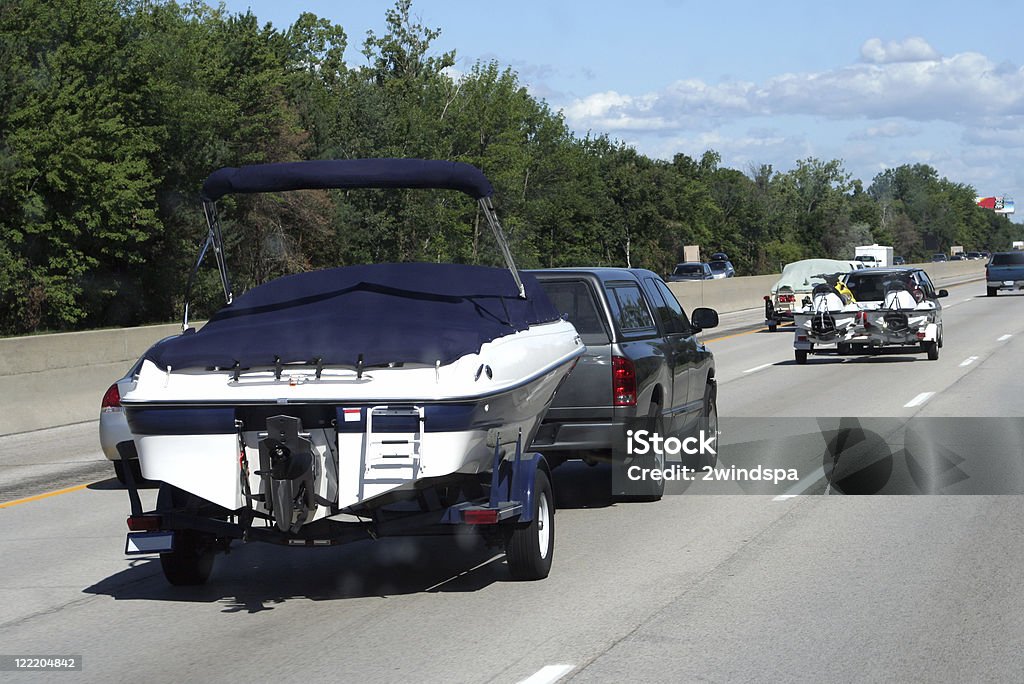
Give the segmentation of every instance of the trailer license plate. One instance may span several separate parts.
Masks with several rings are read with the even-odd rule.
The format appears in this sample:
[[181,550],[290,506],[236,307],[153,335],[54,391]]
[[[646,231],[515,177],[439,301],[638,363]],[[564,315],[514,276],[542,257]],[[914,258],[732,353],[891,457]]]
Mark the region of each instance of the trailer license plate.
[[125,554],[130,555],[149,554],[169,552],[173,550],[173,531],[159,531],[157,532],[133,532],[127,534]]

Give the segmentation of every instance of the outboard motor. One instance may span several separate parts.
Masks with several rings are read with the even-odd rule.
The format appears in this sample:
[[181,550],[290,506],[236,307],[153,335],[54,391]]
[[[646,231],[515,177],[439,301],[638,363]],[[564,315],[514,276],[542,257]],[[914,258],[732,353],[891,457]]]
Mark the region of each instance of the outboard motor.
[[296,533],[316,510],[316,502],[314,472],[316,461],[313,454],[313,446],[307,435],[301,433],[301,420],[297,417],[278,415],[267,419],[267,433],[260,433],[259,446],[260,470],[256,473],[262,477],[265,503],[280,531]]

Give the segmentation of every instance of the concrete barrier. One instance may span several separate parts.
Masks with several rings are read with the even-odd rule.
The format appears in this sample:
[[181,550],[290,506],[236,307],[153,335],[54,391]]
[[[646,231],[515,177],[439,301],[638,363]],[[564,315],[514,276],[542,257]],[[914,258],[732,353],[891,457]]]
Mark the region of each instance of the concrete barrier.
[[[120,378],[151,344],[181,330],[178,324],[168,324],[124,329],[52,334],[0,339],[0,435],[23,432],[98,419],[102,395],[110,384]],[[763,297],[780,276],[774,274],[705,281],[668,284],[688,312],[698,306],[712,307],[721,313],[763,308]],[[937,286],[983,278],[984,262],[976,261],[923,264]]]

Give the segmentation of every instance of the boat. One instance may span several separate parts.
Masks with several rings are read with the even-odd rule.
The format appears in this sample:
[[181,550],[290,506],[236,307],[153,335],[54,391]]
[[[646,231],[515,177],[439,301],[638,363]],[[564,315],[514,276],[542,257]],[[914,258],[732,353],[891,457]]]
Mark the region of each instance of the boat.
[[[209,251],[215,254],[226,304],[199,329],[190,326],[187,295],[181,335],[159,342],[144,355],[132,388],[121,397],[145,479],[163,482],[169,491],[199,502],[235,524],[210,533],[229,538],[247,537],[258,519],[278,543],[310,538],[304,529],[346,516],[371,517],[384,506],[418,501],[426,490],[469,501],[481,481],[485,485],[532,440],[558,388],[585,350],[573,325],[564,320],[533,277],[517,270],[491,202],[493,191],[483,172],[468,164],[435,160],[363,159],[279,163],[217,170],[203,184],[203,200],[209,231],[188,283]],[[506,268],[436,263],[398,263],[343,266],[281,277],[236,296],[232,289],[223,248],[216,202],[227,194],[330,188],[420,188],[461,191],[476,200],[498,243]],[[178,522],[177,529],[210,529],[211,521]],[[336,541],[337,535],[321,524],[317,536]],[[164,515],[160,529],[174,528],[174,519]]]

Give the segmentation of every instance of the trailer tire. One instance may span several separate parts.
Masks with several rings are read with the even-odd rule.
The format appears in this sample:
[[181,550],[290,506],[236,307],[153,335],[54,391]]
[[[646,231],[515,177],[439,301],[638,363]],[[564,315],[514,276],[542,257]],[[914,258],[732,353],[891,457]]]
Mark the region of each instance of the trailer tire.
[[547,578],[551,567],[554,547],[554,519],[555,507],[552,489],[548,476],[543,469],[538,469],[535,474],[533,504],[533,521],[514,526],[506,544],[506,558],[513,579],[521,581],[531,581]]
[[929,360],[937,360],[939,357],[938,343],[934,341],[926,342],[922,344]]
[[[174,534],[174,547],[172,551],[160,554],[161,567],[166,580],[171,584],[177,586],[192,586],[205,584],[211,573],[216,552],[216,537],[193,530],[176,530]],[[157,501],[157,511],[168,511],[185,506],[192,495],[166,483],[161,483]]]
[[804,349],[795,349],[795,362],[800,365],[806,364],[808,356],[808,351]]

